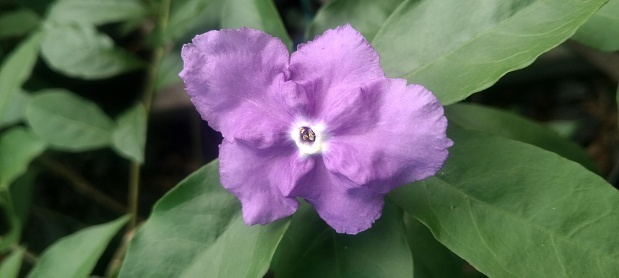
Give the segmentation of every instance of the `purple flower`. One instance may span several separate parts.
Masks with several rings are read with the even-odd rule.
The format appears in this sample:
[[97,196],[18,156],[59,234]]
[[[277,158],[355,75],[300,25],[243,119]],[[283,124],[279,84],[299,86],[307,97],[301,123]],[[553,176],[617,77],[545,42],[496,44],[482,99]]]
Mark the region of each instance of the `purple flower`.
[[447,123],[442,107],[434,95],[421,85],[406,85],[406,80],[386,78],[379,62],[379,56],[362,35],[347,25],[328,32],[301,46],[291,56],[280,40],[258,30],[247,29],[211,31],[196,37],[181,49],[185,67],[180,74],[197,109],[210,126],[223,134],[224,139],[220,147],[220,172],[222,185],[240,199],[246,224],[266,224],[294,213],[298,205],[297,196],[311,203],[322,219],[340,233],[355,234],[369,228],[380,215],[384,202],[384,195],[396,187],[434,175],[442,166],[448,155],[447,149],[453,142],[445,136]]

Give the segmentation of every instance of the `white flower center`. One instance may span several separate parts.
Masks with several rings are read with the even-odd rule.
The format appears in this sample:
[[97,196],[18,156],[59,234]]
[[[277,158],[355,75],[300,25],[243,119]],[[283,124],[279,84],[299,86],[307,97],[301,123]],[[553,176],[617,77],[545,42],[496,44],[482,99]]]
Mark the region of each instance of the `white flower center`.
[[307,156],[322,153],[325,147],[325,141],[326,137],[324,124],[312,124],[305,121],[301,121],[292,126],[290,132],[290,136],[294,141],[299,150],[300,154],[303,156]]

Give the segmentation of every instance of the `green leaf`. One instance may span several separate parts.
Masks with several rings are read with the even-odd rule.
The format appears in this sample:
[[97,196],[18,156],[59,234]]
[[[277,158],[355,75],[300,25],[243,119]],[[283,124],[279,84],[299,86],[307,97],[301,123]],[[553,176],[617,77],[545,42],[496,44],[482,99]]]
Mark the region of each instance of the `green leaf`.
[[30,207],[32,190],[34,185],[35,172],[31,171],[16,180],[9,187],[7,191],[6,188],[0,188],[0,212],[4,213],[3,219],[6,219],[7,227],[2,229],[4,233],[0,238],[0,253],[8,249],[14,244],[19,242],[23,226],[26,221]]
[[413,263],[411,253],[406,240],[401,211],[387,201],[381,217],[369,230],[354,235],[338,234],[322,220],[310,206],[304,202],[293,216],[291,225],[277,251],[273,266],[275,277],[394,277],[413,277]]
[[0,266],[0,277],[7,278],[17,278],[18,276],[25,250],[21,248],[13,252],[3,260]]
[[182,80],[179,76],[179,74],[183,68],[183,62],[180,53],[176,51],[173,51],[164,56],[158,69],[157,76],[155,80],[155,90],[160,91],[169,87],[175,84],[182,82]]
[[206,165],[188,177],[167,194],[155,205],[152,215],[135,236],[131,243],[119,277],[262,277],[267,270],[276,247],[288,226],[289,219],[283,219],[264,226],[247,226],[241,221],[240,202],[219,184],[218,163],[214,161]]
[[47,21],[64,22],[75,22],[81,24],[87,24],[98,25],[108,23],[123,21],[133,20],[141,18],[146,15],[146,10],[138,0],[60,0],[55,3],[48,12]]
[[128,159],[133,161],[137,161],[141,163],[144,161],[144,150],[146,138],[146,128],[147,123],[146,114],[146,110],[142,104],[139,103],[121,115],[117,120],[118,124],[112,135],[112,143],[114,148],[119,154]]
[[452,126],[448,134],[455,144],[450,149],[450,156],[442,170],[434,177],[395,190],[390,196],[399,205],[430,228],[434,236],[443,244],[470,263],[478,270],[491,277],[619,277],[619,239],[611,231],[619,231],[619,192],[599,177],[571,161],[533,146],[516,141],[459,129]]
[[402,3],[387,20],[371,43],[380,55],[382,65],[388,76],[406,78],[411,83],[422,84],[430,89],[439,99],[443,105],[454,103],[493,84],[506,73],[529,65],[541,54],[556,46],[571,36],[606,0],[472,0],[468,1],[454,0],[433,1],[429,0],[409,0]]
[[420,222],[406,213],[404,217],[404,222],[406,229],[407,237],[414,260],[414,278],[435,277],[466,277],[478,274],[473,271],[469,271],[469,273],[464,273],[465,261],[458,257],[434,238],[429,229]]
[[387,19],[404,0],[385,0],[381,1],[371,0],[334,0],[321,7],[310,25],[308,38],[311,39],[315,36],[321,34],[325,31],[349,23],[357,30],[362,33],[367,40],[371,41]]
[[165,31],[163,40],[175,40],[185,35],[190,30],[200,23],[203,19],[201,15],[206,11],[207,7],[210,7],[210,4],[219,1],[207,0],[176,0],[171,3],[170,15],[169,18],[168,25]]
[[3,252],[10,248],[12,245],[18,242],[21,234],[22,227],[22,223],[20,219],[15,210],[11,196],[10,192],[7,190],[0,190],[0,209],[1,207],[0,213],[4,213],[4,218],[8,224],[8,231],[1,231],[4,233],[0,238],[0,252]]
[[25,115],[25,110],[26,104],[30,97],[23,91],[17,91],[19,92],[10,95],[7,101],[6,109],[3,110],[3,114],[0,114],[0,128],[14,124],[19,122],[23,120]]
[[287,33],[279,14],[272,0],[225,0],[222,12],[222,28],[237,28],[246,27],[261,30],[265,32],[281,39],[283,43],[287,46],[289,50],[292,50],[292,41]]
[[41,256],[39,261],[28,275],[28,277],[89,277],[99,258],[115,234],[122,228],[129,218],[124,216],[111,222],[86,228],[66,237],[62,238],[46,249]]
[[7,113],[9,102],[13,100],[23,84],[29,77],[36,61],[42,37],[41,33],[34,33],[21,43],[4,61],[0,69],[0,115],[4,115]]
[[121,49],[117,48],[111,38],[104,34],[100,33],[91,25],[65,24],[51,23],[47,22],[45,30],[45,34],[42,45],[42,53],[43,57],[50,67],[68,76],[86,79],[100,79],[110,77],[118,74],[137,69],[143,65],[142,61],[132,55]]
[[449,120],[467,129],[480,131],[531,144],[544,149],[558,154],[566,158],[579,163],[586,168],[596,173],[598,172],[596,164],[586,153],[582,148],[551,130],[541,125],[512,113],[505,112],[500,110],[479,105],[467,104],[456,104],[445,107],[445,113]]
[[603,51],[614,51],[619,50],[619,0],[610,0],[601,8],[584,24],[577,31],[572,38],[582,43]]
[[0,137],[0,190],[7,189],[8,185],[24,173],[25,173],[31,161],[44,151],[46,146],[44,141],[43,141],[31,131],[21,127],[15,127],[4,133]]
[[19,37],[27,34],[36,28],[39,24],[39,18],[37,14],[33,11],[29,9],[20,9],[5,13],[0,16],[0,38]]
[[95,103],[81,98],[66,90],[57,89],[55,90],[45,90],[40,92],[29,101],[26,110],[26,117],[27,121],[37,135],[52,146],[52,147],[68,151],[83,151],[97,148],[105,146],[111,143],[112,137],[112,133],[115,127],[112,121]]

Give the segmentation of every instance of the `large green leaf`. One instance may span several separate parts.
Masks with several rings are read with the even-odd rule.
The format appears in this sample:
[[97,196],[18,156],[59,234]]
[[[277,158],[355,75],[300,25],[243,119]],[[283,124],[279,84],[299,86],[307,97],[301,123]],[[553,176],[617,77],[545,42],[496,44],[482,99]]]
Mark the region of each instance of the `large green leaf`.
[[264,226],[247,226],[243,223],[238,200],[219,184],[218,162],[211,162],[192,174],[167,194],[155,205],[152,215],[135,236],[131,243],[119,277],[262,277],[267,270],[276,247],[288,227],[289,219],[283,219]]
[[60,72],[69,76],[86,79],[98,79],[105,78],[136,69],[142,66],[144,63],[125,51],[115,46],[111,38],[104,34],[98,32],[93,26],[86,24],[62,23],[48,22],[45,27],[45,35],[42,44],[42,53],[43,57],[50,67]]
[[414,260],[414,278],[447,277],[453,278],[458,277],[465,277],[463,270],[465,262],[435,239],[428,228],[418,221],[406,213],[404,219],[407,237]]
[[311,23],[308,34],[308,39],[312,39],[314,36],[322,34],[325,31],[349,23],[357,30],[362,33],[367,40],[371,41],[387,19],[404,0],[384,0],[380,1],[372,0],[334,0],[321,7]]
[[4,61],[0,69],[0,115],[5,115],[7,109],[10,101],[14,100],[14,95],[20,91],[21,87],[30,75],[37,58],[42,36],[40,33],[33,33],[16,48]]
[[123,156],[131,160],[140,162],[140,163],[144,161],[144,150],[146,138],[147,121],[145,107],[140,103],[139,103],[121,115],[117,120],[118,124],[112,135],[112,143],[115,150]]
[[290,51],[292,48],[292,41],[287,33],[282,21],[272,0],[225,0],[222,11],[222,28],[235,28],[246,27],[261,30],[281,39]]
[[395,206],[387,202],[380,219],[368,230],[355,235],[338,234],[320,219],[314,209],[304,203],[293,216],[291,225],[278,249],[274,262],[273,268],[276,277],[413,277],[413,262],[411,252],[407,243],[401,213]]
[[457,0],[409,0],[402,3],[385,22],[371,42],[381,57],[381,63],[388,76],[406,78],[409,82],[422,84],[434,92],[444,105],[456,102],[491,85],[507,72],[527,66],[537,57],[570,37],[606,0],[471,0],[467,1]]
[[31,161],[39,155],[46,147],[45,142],[32,132],[22,127],[15,127],[4,133],[0,137],[0,190],[5,190],[11,182],[24,173]]
[[81,24],[91,24],[96,25],[121,21],[138,19],[146,15],[146,10],[139,0],[59,0],[50,9],[47,16],[47,21],[64,22],[75,22]]
[[588,169],[597,173],[598,169],[594,161],[586,154],[582,148],[551,130],[541,125],[512,113],[505,112],[500,110],[479,105],[467,104],[455,104],[445,107],[445,113],[449,120],[467,129],[475,130],[497,135],[531,144],[558,154],[566,158],[579,163]]
[[585,44],[603,51],[614,51],[619,50],[619,0],[609,0],[608,3],[598,10],[586,23],[581,26],[573,37],[575,39]]
[[12,198],[10,192],[7,190],[0,190],[0,208],[0,213],[4,214],[3,218],[4,222],[8,224],[8,227],[4,228],[1,232],[3,233],[0,237],[0,252],[3,252],[10,248],[12,245],[18,242],[21,234],[21,230],[22,224],[20,219],[15,210]]
[[619,231],[619,192],[598,176],[588,171],[577,164],[553,153],[519,142],[451,127],[449,135],[455,143],[450,150],[450,156],[442,170],[434,177],[395,190],[390,196],[394,200],[409,213],[429,227],[438,240],[482,272],[492,277],[619,277],[619,239],[611,231]]
[[0,266],[0,277],[7,278],[17,278],[18,276],[22,261],[25,251],[24,249],[19,249],[12,252],[9,256],[5,257]]
[[39,18],[37,14],[33,11],[29,9],[20,9],[5,13],[0,15],[0,38],[13,37],[25,35],[37,27],[39,23]]
[[66,237],[62,238],[46,249],[38,262],[27,277],[89,277],[99,258],[115,234],[122,228],[129,218],[124,216],[111,222],[86,228]]
[[45,90],[40,92],[29,101],[26,110],[26,117],[27,121],[37,135],[53,147],[64,150],[71,151],[81,151],[93,149],[105,146],[111,143],[114,124],[110,118],[94,103],[79,97],[70,92],[59,89],[54,90]]

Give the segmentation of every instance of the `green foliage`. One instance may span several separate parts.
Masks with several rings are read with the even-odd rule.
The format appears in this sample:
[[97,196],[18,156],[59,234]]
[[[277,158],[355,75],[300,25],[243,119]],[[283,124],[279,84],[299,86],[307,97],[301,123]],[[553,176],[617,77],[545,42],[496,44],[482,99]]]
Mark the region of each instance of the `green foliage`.
[[162,39],[165,41],[176,40],[186,35],[188,31],[194,28],[198,25],[202,23],[203,15],[207,8],[213,8],[211,3],[223,0],[177,0],[172,2],[172,6],[170,9],[170,19],[168,22],[168,27],[165,31]]
[[281,39],[288,49],[292,51],[292,42],[272,1],[273,0],[226,0],[223,6],[222,17],[222,28],[238,28],[245,27],[262,30]]
[[[388,196],[381,218],[368,230],[355,235],[338,234],[321,219],[310,205],[302,201],[298,211],[292,216],[267,225],[246,226],[238,199],[221,187],[216,160],[194,172],[157,202],[151,216],[131,240],[120,271],[111,263],[110,273],[125,277],[479,277],[483,275],[474,268],[491,277],[619,277],[619,243],[613,232],[619,230],[619,192],[602,179],[593,160],[578,146],[537,123],[514,114],[484,106],[455,103],[495,83],[506,73],[523,67],[570,37],[602,51],[619,50],[619,0],[554,0],[333,0],[322,6],[310,24],[311,7],[300,8],[306,17],[298,20],[289,10],[283,11],[293,37],[298,38],[303,27],[310,39],[326,30],[348,23],[360,31],[380,54],[382,64],[389,77],[407,78],[409,83],[419,83],[431,89],[445,105],[450,127],[449,136],[455,142],[445,166],[436,176],[397,189]],[[144,87],[147,95],[180,82],[180,46],[195,35],[216,28],[251,27],[278,37],[292,50],[293,42],[273,0],[27,0],[0,4],[4,11],[0,16],[0,191],[0,258],[0,277],[18,277],[20,269],[33,268],[28,277],[88,277],[114,235],[122,228],[128,217],[82,230],[59,240],[47,248],[37,264],[21,266],[25,248],[31,243],[25,233],[33,192],[39,168],[48,164],[31,163],[49,146],[46,157],[110,147],[119,155],[134,162],[145,163],[145,152],[149,103],[133,105],[113,120],[87,94],[85,99],[67,90],[91,93],[83,88],[123,86]],[[114,114],[139,99],[139,91],[125,96],[114,94],[109,111]],[[127,84],[112,77],[148,66],[146,78]],[[87,178],[75,172],[63,178],[84,185]],[[146,171],[133,176],[131,190],[136,189]],[[93,188],[88,188],[94,199],[108,197]],[[153,54],[152,62],[144,63],[137,55]],[[36,65],[39,51],[46,64]],[[128,206],[136,205],[141,196],[135,196]],[[122,254],[125,246],[111,246]]]
[[461,103],[448,106],[445,109],[445,114],[451,122],[467,129],[480,131],[531,144],[560,155],[566,158],[579,163],[586,168],[593,172],[599,172],[595,163],[580,147],[551,130],[537,123],[514,114],[485,106]]
[[0,115],[4,115],[7,113],[9,102],[13,102],[15,98],[14,94],[18,94],[23,84],[29,77],[33,68],[37,58],[42,36],[40,33],[33,33],[16,48],[3,62],[0,68]]
[[[526,0],[489,1],[485,0],[465,1],[456,0],[438,1],[404,1],[385,22],[371,43],[381,56],[381,62],[388,76],[406,78],[411,83],[422,84],[431,90],[444,105],[456,102],[491,85],[507,72],[527,66],[537,57],[567,39],[576,31],[577,27],[588,19],[606,0],[581,1],[577,0]],[[472,14],[476,16],[461,16]]]
[[585,44],[603,51],[615,51],[619,50],[619,0],[610,0],[595,13],[586,23],[581,26],[573,37],[573,39]]
[[19,273],[20,268],[25,251],[24,249],[19,249],[14,251],[8,256],[4,259],[0,265],[0,277],[7,278],[17,278]]
[[328,3],[320,9],[313,20],[308,33],[308,40],[316,36],[321,34],[325,31],[349,23],[357,30],[362,33],[368,41],[372,41],[375,36],[389,17],[404,0],[385,0],[381,1],[369,0],[335,0]]
[[463,130],[452,127],[449,135],[455,143],[450,150],[450,156],[445,166],[436,176],[395,190],[390,197],[410,214],[428,226],[439,241],[472,264],[475,268],[492,277],[615,277],[619,275],[619,265],[616,258],[619,254],[619,243],[617,237],[607,231],[619,230],[619,192],[597,176],[575,163],[553,154],[529,145],[510,140]]
[[17,37],[26,35],[33,30],[38,26],[40,20],[37,14],[31,10],[23,8],[5,13],[0,15],[0,39],[4,38]]
[[369,230],[353,235],[338,234],[321,219],[309,205],[304,202],[293,216],[289,229],[285,235],[274,259],[274,272],[276,277],[413,277],[413,259],[407,243],[401,213],[398,208],[387,202],[381,217]]
[[25,115],[25,108],[28,101],[29,97],[26,93],[22,91],[17,91],[19,92],[10,95],[4,110],[3,109],[3,114],[0,114],[0,128],[14,124],[23,120]]
[[125,216],[111,222],[86,228],[73,234],[60,239],[44,251],[40,259],[28,276],[29,278],[42,277],[89,277],[99,258],[112,238],[124,225],[129,218]]
[[104,34],[97,32],[94,26],[88,25],[69,23],[63,24],[51,22],[45,26],[45,35],[42,44],[42,52],[43,57],[50,67],[69,76],[87,79],[98,79],[110,77],[125,72],[136,69],[144,65],[141,61],[125,51],[116,47],[111,38]]
[[25,173],[30,162],[42,152],[46,147],[45,143],[32,132],[24,128],[16,127],[0,135],[0,191],[7,189],[10,183],[20,176]]
[[102,147],[111,143],[115,126],[112,120],[94,103],[79,97],[68,91],[59,89],[51,89],[39,92],[29,101],[26,110],[26,118],[28,123],[36,134],[52,147],[68,151],[82,151]]
[[[224,189],[219,183],[218,162],[213,162],[206,165],[185,179],[157,203],[150,218],[136,234],[130,246],[119,277],[194,277],[198,276],[217,277],[261,277],[267,270],[276,247],[288,227],[288,218],[263,226],[247,226],[242,223],[240,205],[235,197]],[[251,251],[246,247],[251,245]]]
[[462,270],[465,266],[465,262],[435,239],[429,229],[420,222],[409,215],[405,213],[404,222],[407,238],[414,260],[414,277],[418,278],[431,277],[466,277],[473,276],[474,272],[468,276],[464,275]]
[[144,150],[146,138],[146,110],[142,104],[137,104],[121,115],[117,121],[118,123],[112,135],[112,143],[114,148],[118,151],[120,155],[130,160],[137,161],[141,163],[144,161]]
[[147,10],[142,6],[141,1],[137,0],[58,0],[50,9],[47,16],[48,21],[68,23],[73,22],[81,25],[88,24],[97,25],[115,22],[140,19],[145,16]]

